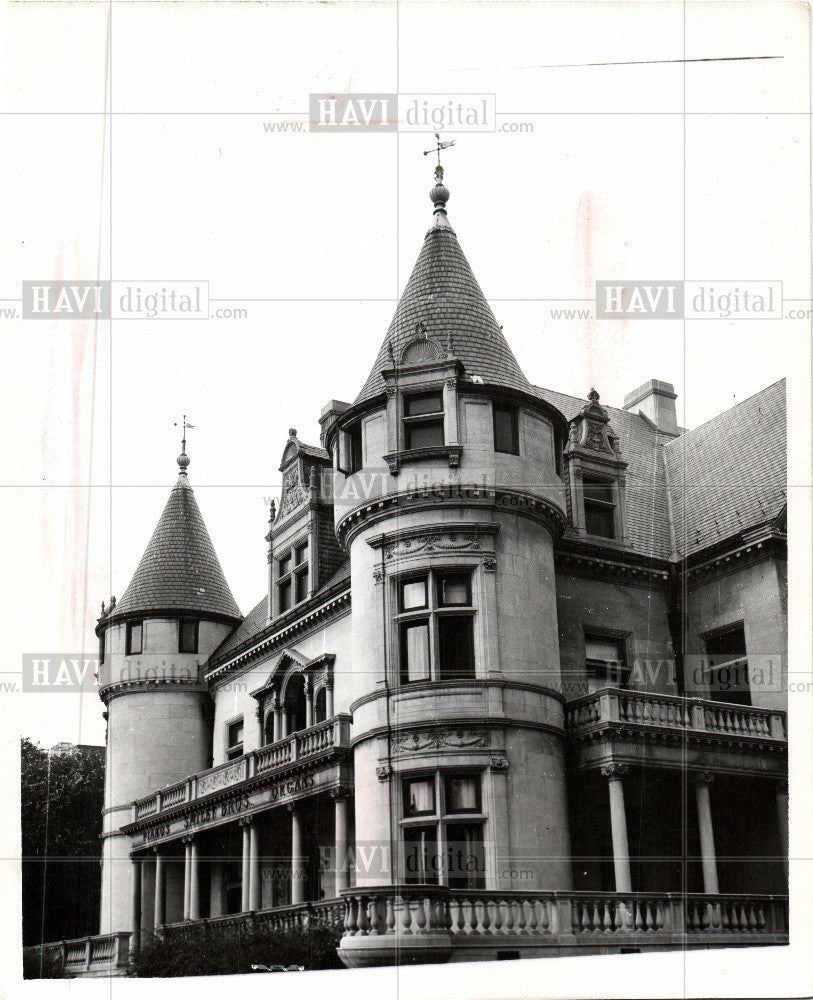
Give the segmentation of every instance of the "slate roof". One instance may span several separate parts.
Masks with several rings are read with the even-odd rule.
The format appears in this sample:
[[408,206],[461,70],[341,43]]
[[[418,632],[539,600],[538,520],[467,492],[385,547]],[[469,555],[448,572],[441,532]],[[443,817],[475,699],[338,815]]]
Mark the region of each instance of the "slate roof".
[[781,380],[665,445],[664,456],[672,503],[674,526],[678,549],[682,555],[689,555],[749,528],[771,521],[781,513],[786,503],[787,474],[785,402],[785,381]]
[[454,231],[446,224],[436,224],[428,232],[414,268],[401,297],[373,368],[355,402],[361,404],[384,390],[381,371],[394,368],[393,357],[399,362],[404,347],[416,337],[416,326],[423,322],[426,336],[435,342],[444,358],[450,346],[452,355],[462,361],[468,375],[480,376],[486,384],[531,392],[530,385],[520,368],[482,292],[460,247]]
[[107,617],[108,622],[126,615],[173,612],[208,615],[240,621],[241,614],[227,583],[186,474],[180,473],[148,545],[124,595]]
[[[622,460],[627,462],[625,518],[630,545],[640,554],[668,559],[672,549],[669,522],[669,507],[662,458],[657,434],[652,424],[637,414],[606,405],[601,401],[610,419],[610,425],[618,437]],[[570,422],[581,410],[588,401],[535,386],[535,393],[560,411]]]

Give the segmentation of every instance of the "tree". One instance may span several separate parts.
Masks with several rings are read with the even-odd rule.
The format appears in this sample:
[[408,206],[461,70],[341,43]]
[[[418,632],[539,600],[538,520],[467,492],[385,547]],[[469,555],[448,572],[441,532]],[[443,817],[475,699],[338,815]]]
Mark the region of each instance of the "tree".
[[23,944],[29,945],[98,933],[101,879],[101,830],[104,789],[104,759],[102,747],[78,747],[48,752],[24,737],[21,744],[21,780]]

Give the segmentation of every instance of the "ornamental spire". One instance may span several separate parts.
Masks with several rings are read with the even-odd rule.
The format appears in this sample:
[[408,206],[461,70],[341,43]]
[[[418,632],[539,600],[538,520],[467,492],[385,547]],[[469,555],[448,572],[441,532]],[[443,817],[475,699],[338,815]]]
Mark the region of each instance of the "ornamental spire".
[[[183,430],[182,445],[181,452],[177,458],[177,462],[179,467],[179,471],[181,475],[187,475],[186,471],[191,461],[186,452],[186,429],[194,429],[194,426],[187,422],[186,415],[184,413],[182,424]],[[178,422],[175,422],[174,426],[179,426]]]
[[449,190],[443,183],[444,170],[440,162],[440,151],[455,145],[456,140],[441,141],[439,133],[435,133],[436,141],[436,148],[424,151],[424,155],[428,155],[433,152],[437,153],[437,165],[435,169],[435,184],[430,192],[430,199],[434,205],[434,214],[436,218],[436,227],[448,226],[446,219],[446,204],[450,196]]

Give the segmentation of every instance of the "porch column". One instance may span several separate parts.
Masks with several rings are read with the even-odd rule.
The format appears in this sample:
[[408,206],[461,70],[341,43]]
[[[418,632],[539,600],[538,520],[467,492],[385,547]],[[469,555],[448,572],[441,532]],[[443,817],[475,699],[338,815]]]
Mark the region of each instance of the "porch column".
[[185,854],[184,881],[184,897],[183,918],[184,922],[190,919],[191,873],[191,835],[183,838]]
[[165,891],[164,864],[164,860],[163,856],[158,849],[156,849],[155,858],[155,881],[154,904],[154,916],[153,923],[156,930],[165,922],[165,912],[164,895]]
[[258,823],[255,818],[249,827],[249,910],[256,911],[261,908],[261,900],[259,870],[259,851],[258,847],[259,837]]
[[329,719],[333,717],[334,713],[334,705],[333,682],[331,677],[326,682],[325,686],[326,696],[326,718]]
[[303,842],[301,816],[297,805],[292,803],[289,807],[291,814],[291,901],[293,905],[305,902],[305,867],[306,859],[303,853]]
[[131,901],[131,923],[130,954],[134,955],[140,950],[142,910],[141,902],[142,882],[142,859],[134,859],[132,863],[133,867],[133,877]]
[[263,705],[261,701],[258,701],[255,711],[259,736],[257,747],[263,747],[266,745],[264,719]]
[[308,728],[314,724],[314,714],[313,710],[314,706],[313,697],[313,688],[311,678],[306,676],[305,679],[305,690],[306,714],[305,727]]
[[348,856],[348,806],[349,802],[347,793],[341,789],[337,789],[332,794],[334,798],[335,838],[335,895],[349,886]]
[[786,880],[789,876],[789,825],[788,784],[786,780],[777,782],[776,793],[780,847]]
[[248,912],[250,908],[250,839],[251,835],[250,830],[250,820],[246,818],[240,821],[240,825],[242,828],[242,860],[241,883],[241,912]]
[[708,894],[719,894],[719,886],[714,838],[710,803],[709,786],[714,776],[707,772],[702,772],[695,777],[695,784],[700,840],[704,892]]
[[273,739],[275,743],[283,738],[282,717],[282,709],[279,700],[278,694],[275,692],[272,705],[273,715]]
[[602,767],[601,772],[608,780],[615,883],[616,892],[628,893],[632,891],[627,828],[622,777],[628,770],[628,766],[612,763]]
[[189,920],[196,920],[200,919],[200,896],[199,873],[199,846],[198,839],[193,837],[190,843],[190,892],[189,905],[190,909],[189,916]]

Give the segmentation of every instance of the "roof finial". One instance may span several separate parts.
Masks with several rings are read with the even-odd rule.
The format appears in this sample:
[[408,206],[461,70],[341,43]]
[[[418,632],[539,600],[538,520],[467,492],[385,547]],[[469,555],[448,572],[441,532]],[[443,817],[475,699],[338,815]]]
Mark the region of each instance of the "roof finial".
[[[181,452],[177,459],[177,461],[181,475],[187,475],[186,471],[191,461],[186,452],[186,429],[194,429],[194,426],[187,422],[186,415],[184,413],[182,424],[183,429],[182,446]],[[174,426],[179,426],[178,422],[175,422]]]
[[435,171],[435,184],[430,192],[430,198],[435,207],[434,213],[437,218],[436,225],[449,225],[446,221],[446,204],[450,196],[449,190],[443,183],[444,170],[440,163],[440,151],[455,145],[455,140],[442,142],[439,133],[435,133],[436,141],[436,149],[424,151],[424,156],[437,151],[438,162]]

